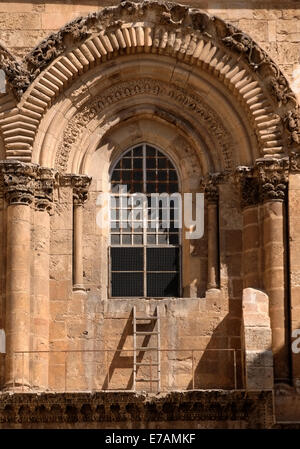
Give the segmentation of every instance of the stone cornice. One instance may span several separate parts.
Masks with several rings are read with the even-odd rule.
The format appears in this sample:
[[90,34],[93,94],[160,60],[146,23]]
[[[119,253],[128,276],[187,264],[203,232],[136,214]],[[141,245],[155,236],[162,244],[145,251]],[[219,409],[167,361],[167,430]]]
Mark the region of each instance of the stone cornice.
[[255,391],[198,390],[194,391],[173,392],[165,394],[151,395],[121,391],[115,392],[79,393],[0,393],[0,426],[4,429],[6,424],[49,424],[54,426],[63,425],[68,423],[85,425],[89,423],[97,423],[101,427],[110,422],[121,423],[140,423],[144,425],[152,423],[157,423],[177,421],[186,421],[193,422],[199,426],[199,422],[205,422],[213,427],[215,423],[230,421],[243,422],[245,427],[254,428],[271,427],[273,423],[272,391]]

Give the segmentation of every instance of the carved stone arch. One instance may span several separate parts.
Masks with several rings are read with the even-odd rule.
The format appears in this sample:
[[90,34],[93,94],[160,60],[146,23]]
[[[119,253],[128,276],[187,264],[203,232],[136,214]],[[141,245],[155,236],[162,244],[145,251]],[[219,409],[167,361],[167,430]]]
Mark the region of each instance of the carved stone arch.
[[[16,110],[12,114],[17,125],[11,122],[6,130],[5,141],[7,158],[17,158],[26,161],[30,160],[36,132],[45,113],[66,88],[86,72],[97,66],[134,55],[147,55],[166,56],[189,68],[191,75],[201,71],[218,80],[231,95],[232,104],[240,104],[248,121],[248,132],[255,134],[260,156],[280,157],[287,152],[289,144],[293,149],[298,143],[299,132],[297,126],[297,102],[284,77],[278,68],[265,52],[249,37],[234,27],[197,9],[175,4],[148,0],[138,3],[126,1],[117,6],[105,8],[100,12],[92,14],[85,18],[78,18],[45,40],[26,57],[24,63],[33,81],[28,89],[25,82],[23,88],[25,92]],[[180,73],[176,74],[180,83]]]
[[[138,60],[134,56],[118,61],[118,65],[104,64],[100,70],[96,67],[84,75],[65,91],[65,98],[61,96],[43,118],[35,143],[32,159],[36,163],[57,168],[63,171],[77,172],[80,168],[73,160],[74,148],[89,152],[88,142],[84,140],[93,128],[99,128],[99,132],[103,134],[107,131],[105,123],[101,117],[105,117],[106,121],[126,119],[125,111],[135,110],[133,115],[137,115],[137,108],[141,103],[153,109],[152,114],[181,127],[194,141],[193,145],[197,147],[204,173],[211,171],[230,170],[239,164],[251,164],[259,155],[254,134],[250,135],[247,131],[247,124],[241,109],[233,108],[228,100],[219,89],[218,83],[213,84],[204,77],[194,76],[189,84],[169,79],[172,73],[171,58],[161,59],[140,55]],[[183,65],[177,68],[177,73],[184,78],[190,74]],[[217,111],[222,104],[222,115]]]

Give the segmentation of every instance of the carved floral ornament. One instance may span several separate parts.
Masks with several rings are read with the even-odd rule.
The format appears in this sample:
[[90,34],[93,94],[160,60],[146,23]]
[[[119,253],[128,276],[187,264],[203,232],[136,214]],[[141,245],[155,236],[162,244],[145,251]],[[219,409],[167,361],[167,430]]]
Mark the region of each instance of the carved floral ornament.
[[54,190],[60,186],[68,186],[73,187],[74,204],[83,204],[86,200],[88,196],[88,188],[92,179],[85,175],[61,175],[55,170],[42,167],[36,164],[26,163],[15,161],[2,161],[0,164],[0,186],[8,205],[18,204],[27,205],[33,205],[37,211],[46,211],[50,214],[53,214],[54,202]]
[[[14,63],[6,70],[9,82],[17,97],[23,91],[16,118],[16,122],[30,123],[30,110],[40,116],[39,121],[57,97],[84,72],[101,63],[121,55],[140,53],[150,53],[164,55],[178,59],[188,65],[195,65],[215,76],[229,86],[232,97],[238,97],[255,130],[262,155],[281,155],[289,148],[295,148],[298,144],[299,124],[291,115],[297,111],[296,99],[285,78],[276,65],[262,49],[248,36],[229,24],[198,9],[172,3],[148,0],[139,3],[125,1],[115,6],[105,8],[99,12],[75,19],[64,27],[57,33],[51,35],[40,44],[14,70]],[[19,155],[18,159],[29,161],[35,138],[19,139],[20,135],[12,130],[17,126],[20,130],[20,124],[16,125],[12,122],[11,127],[12,133],[7,135],[4,139],[7,157],[13,159],[15,155],[16,142]],[[260,115],[254,115],[256,104],[254,99],[258,97],[257,108],[263,103],[265,108]],[[12,83],[18,79],[16,86]],[[37,113],[36,104],[40,109]]]

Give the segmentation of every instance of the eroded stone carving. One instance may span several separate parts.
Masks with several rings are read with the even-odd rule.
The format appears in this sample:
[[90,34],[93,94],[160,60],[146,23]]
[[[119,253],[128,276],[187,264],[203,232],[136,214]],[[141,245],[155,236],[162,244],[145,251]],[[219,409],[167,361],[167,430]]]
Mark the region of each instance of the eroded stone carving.
[[29,72],[19,63],[15,59],[11,53],[9,53],[0,43],[0,68],[4,70],[6,77],[7,82],[10,86],[17,99],[20,99],[22,95],[31,83],[32,78]]
[[6,201],[10,204],[19,204],[30,205],[34,202],[34,198],[36,171],[37,166],[34,164],[27,164],[20,162],[16,162],[2,161],[0,167],[1,173],[3,178],[3,182]]
[[294,143],[299,144],[300,142],[300,112],[298,107],[293,110],[288,111],[285,115],[284,118],[284,123],[289,133],[289,143],[292,144]]
[[13,394],[3,393],[0,402],[0,423],[51,423],[55,424],[97,422],[103,424],[107,422],[141,422],[139,423],[174,421],[206,421],[211,423],[230,421],[244,421],[249,428],[271,427],[273,423],[272,391],[253,391],[247,392],[239,390],[233,391],[219,390],[171,392],[166,395],[148,396],[144,394],[125,392],[111,393],[107,392],[85,393],[41,393]]
[[91,182],[91,178],[85,175],[73,175],[72,177],[73,195],[73,199],[74,205],[83,205],[83,204],[88,198],[88,190]]
[[256,166],[257,176],[259,180],[260,186],[260,195],[262,200],[284,200],[288,180],[289,162],[289,158],[284,158],[279,160],[275,159],[262,159],[256,161]]
[[58,175],[56,171],[48,168],[39,167],[37,170],[37,175],[35,187],[35,206],[36,210],[42,211],[46,210],[49,214],[53,214],[53,193],[54,189],[57,185],[57,175]]
[[139,79],[141,80],[121,83],[118,86],[107,89],[103,95],[99,96],[91,103],[82,107],[81,109],[70,121],[64,132],[63,140],[60,144],[56,157],[55,166],[62,171],[66,171],[69,157],[72,147],[79,139],[87,124],[96,117],[100,115],[107,107],[123,99],[138,95],[150,95],[161,98],[165,97],[169,100],[171,99],[181,107],[193,113],[197,119],[201,121],[207,128],[211,130],[212,135],[216,138],[221,149],[226,169],[231,169],[234,165],[232,143],[232,137],[222,124],[222,122],[213,110],[198,97],[194,95],[187,95],[184,90],[172,85],[149,79]]
[[87,18],[79,17],[70,22],[62,28],[59,32],[51,34],[51,35],[40,43],[30,54],[26,56],[25,61],[26,62],[32,78],[35,78],[42,70],[45,67],[64,51],[66,47],[70,42],[74,42],[74,43],[82,41],[92,33],[88,32],[87,25],[88,19],[92,16],[92,14]]
[[264,201],[276,200],[277,201],[283,201],[285,197],[288,179],[290,164],[289,158],[283,158],[281,159],[258,159],[256,162],[254,167],[237,167],[235,175],[235,179],[240,188],[241,202],[241,208],[252,206]]

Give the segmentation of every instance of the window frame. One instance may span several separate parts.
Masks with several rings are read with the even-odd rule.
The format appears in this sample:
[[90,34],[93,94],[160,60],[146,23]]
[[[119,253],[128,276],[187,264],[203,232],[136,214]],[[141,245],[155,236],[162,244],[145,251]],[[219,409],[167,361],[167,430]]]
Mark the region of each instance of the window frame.
[[[143,238],[143,244],[122,244],[120,240],[120,245],[111,245],[111,239],[112,233],[109,226],[109,235],[107,251],[108,253],[108,299],[130,299],[134,300],[137,299],[156,300],[176,298],[182,298],[183,287],[182,286],[182,277],[183,279],[182,270],[182,258],[183,246],[182,229],[178,229],[177,233],[178,237],[178,244],[174,245],[169,243],[165,244],[147,244],[147,229],[143,228],[142,232]],[[112,270],[111,249],[112,247],[127,248],[143,248],[144,261],[143,278],[143,289],[146,294],[141,296],[112,296]],[[178,290],[179,296],[163,296],[159,297],[151,296],[147,296],[147,273],[152,273],[147,271],[147,264],[146,260],[147,254],[147,248],[178,248],[178,271],[179,281]],[[181,180],[178,169],[172,158],[158,146],[148,142],[141,142],[132,146],[121,152],[117,159],[112,163],[109,172],[109,191],[111,194],[112,187],[111,178],[113,173],[121,159],[125,157],[125,155],[139,146],[143,147],[143,180],[144,192],[147,181],[144,178],[146,157],[145,156],[146,147],[150,146],[158,151],[168,159],[171,163],[176,172],[178,188],[178,193],[181,193]],[[167,273],[172,271],[154,271],[152,272]],[[155,233],[156,237],[159,234]]]

